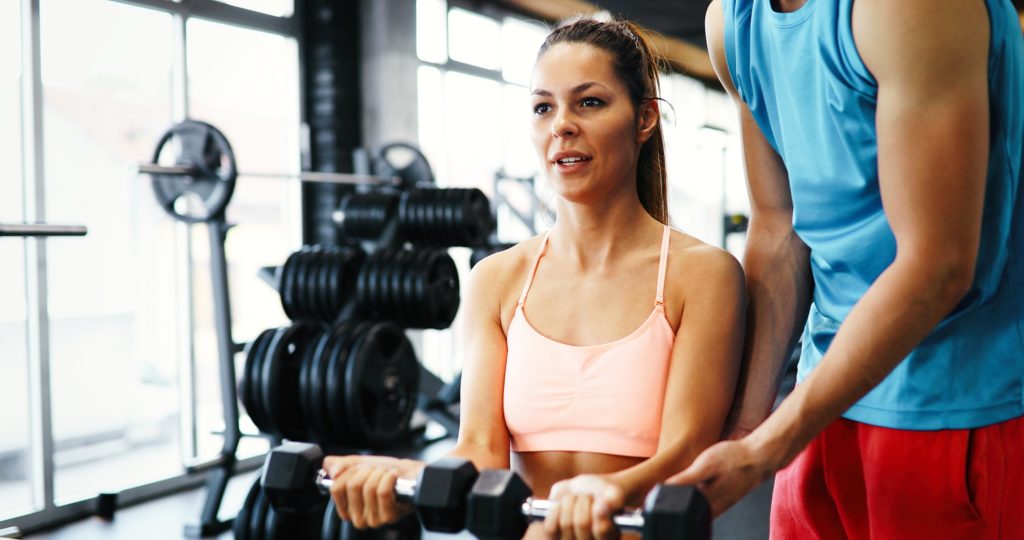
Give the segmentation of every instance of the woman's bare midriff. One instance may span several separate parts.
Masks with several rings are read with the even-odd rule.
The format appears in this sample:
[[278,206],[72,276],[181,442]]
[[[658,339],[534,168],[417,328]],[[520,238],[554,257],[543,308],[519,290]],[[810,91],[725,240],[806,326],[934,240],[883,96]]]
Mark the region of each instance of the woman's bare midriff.
[[511,468],[522,476],[537,498],[547,498],[551,487],[556,482],[582,474],[601,474],[617,472],[640,463],[644,458],[585,452],[570,452],[545,451],[541,452],[512,452]]

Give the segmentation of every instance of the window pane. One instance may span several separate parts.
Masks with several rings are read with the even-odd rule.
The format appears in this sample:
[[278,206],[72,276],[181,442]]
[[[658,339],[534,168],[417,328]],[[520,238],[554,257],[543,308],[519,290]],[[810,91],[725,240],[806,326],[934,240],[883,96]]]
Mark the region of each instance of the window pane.
[[494,19],[459,8],[452,8],[448,15],[448,40],[450,57],[454,60],[489,69],[500,69],[501,56],[500,31],[499,23]]
[[[298,52],[296,42],[291,38],[195,19],[188,24],[189,85],[191,116],[217,126],[230,141],[241,171],[298,172],[299,164]],[[237,225],[229,231],[226,244],[234,340],[241,343],[252,339],[264,329],[288,324],[276,291],[258,276],[261,267],[279,265],[301,243],[299,183],[282,179],[268,179],[240,176],[227,213],[229,222]],[[199,455],[217,454],[223,441],[210,433],[223,429],[217,366],[217,351],[209,265],[210,250],[205,230],[193,228],[194,330],[198,384],[197,392]],[[258,450],[266,450],[265,440],[244,438],[243,445],[258,444]],[[240,448],[242,455],[254,449]],[[241,366],[241,354],[236,363]]]
[[50,350],[56,499],[60,503],[94,495],[100,489],[119,489],[179,474],[178,413],[179,317],[176,284],[175,224],[158,208],[147,180],[130,172],[130,164],[149,159],[159,135],[171,122],[170,90],[172,22],[169,14],[102,0],[45,0],[41,2],[41,42],[44,107],[45,192],[47,220],[58,223],[84,223],[90,228],[88,237],[48,241]]
[[[33,496],[31,488],[28,376],[26,346],[26,296],[24,240],[13,238],[0,238],[0,354],[0,381],[8,381],[0,395],[0,430],[0,519],[32,511]],[[14,223],[23,221],[22,156],[20,125],[20,77],[21,65],[20,2],[5,2],[0,5],[0,115],[5,121],[0,123],[0,178],[5,178],[0,183],[0,222]]]
[[294,11],[294,0],[218,0],[224,3],[275,16],[291,16]]
[[529,86],[533,67],[537,53],[548,32],[546,28],[539,24],[526,22],[512,17],[506,17],[501,29],[503,76],[507,81]]
[[443,63],[447,61],[447,47],[446,2],[442,0],[417,0],[417,20],[416,24],[417,54],[421,60],[436,63]]

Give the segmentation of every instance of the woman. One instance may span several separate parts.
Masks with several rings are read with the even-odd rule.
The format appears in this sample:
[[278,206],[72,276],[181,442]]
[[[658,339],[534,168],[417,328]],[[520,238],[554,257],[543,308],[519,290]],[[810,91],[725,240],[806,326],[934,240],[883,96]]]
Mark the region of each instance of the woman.
[[[467,325],[459,441],[450,454],[469,459],[479,468],[512,468],[522,475],[538,498],[554,495],[557,505],[543,528],[535,524],[526,536],[615,536],[608,514],[622,504],[637,505],[652,486],[687,464],[719,438],[734,391],[742,345],[745,302],[742,270],[731,255],[668,227],[664,151],[658,105],[658,60],[638,27],[630,22],[582,20],[551,32],[540,50],[532,78],[532,142],[556,196],[557,220],[550,232],[482,260],[472,271],[465,320]],[[358,527],[377,527],[399,517],[392,490],[396,477],[415,477],[423,463],[382,457],[328,457],[324,467],[334,480],[332,493],[340,515]]]

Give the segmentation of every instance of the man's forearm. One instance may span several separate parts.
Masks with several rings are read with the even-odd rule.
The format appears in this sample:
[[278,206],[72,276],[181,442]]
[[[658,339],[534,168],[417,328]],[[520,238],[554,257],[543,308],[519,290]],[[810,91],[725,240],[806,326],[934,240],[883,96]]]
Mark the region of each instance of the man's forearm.
[[791,229],[787,232],[763,231],[753,221],[743,262],[748,292],[747,337],[744,349],[741,374],[728,426],[733,430],[752,431],[768,415],[774,402],[783,372],[792,350],[803,328],[809,307],[813,288],[807,248]]
[[883,273],[850,312],[821,362],[780,406],[748,439],[768,455],[777,468],[785,466],[822,430],[883,380],[932,330],[955,306],[965,290],[962,277],[951,271],[912,262],[896,262]]

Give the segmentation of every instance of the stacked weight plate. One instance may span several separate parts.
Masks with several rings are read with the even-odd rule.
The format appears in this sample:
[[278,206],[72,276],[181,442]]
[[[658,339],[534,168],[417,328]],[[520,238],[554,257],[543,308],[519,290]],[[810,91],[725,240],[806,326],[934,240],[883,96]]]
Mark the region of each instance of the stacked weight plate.
[[406,328],[426,328],[443,329],[448,327],[454,319],[460,303],[458,272],[454,262],[445,251],[386,249],[370,255],[360,270],[356,288],[356,294],[361,313],[367,318],[377,320],[391,320]]
[[352,295],[359,269],[365,257],[365,253],[358,247],[333,247],[307,246],[290,255],[283,266],[279,278],[279,293],[285,313],[292,320],[316,320],[330,322],[335,320],[344,305]]
[[299,514],[275,511],[270,505],[268,499],[260,487],[258,476],[250,488],[233,524],[234,540],[290,540],[317,539],[323,527],[323,505],[311,511]]
[[492,227],[492,217],[489,200],[483,192],[478,189],[411,189],[402,194],[398,207],[399,230],[403,238],[416,245],[433,246],[477,246],[485,242]]
[[417,540],[421,538],[422,530],[419,522],[414,514],[409,514],[393,524],[376,529],[357,529],[349,522],[342,521],[338,515],[332,500],[328,503],[323,519],[320,540]]
[[342,218],[339,226],[343,234],[348,237],[354,239],[373,240],[379,238],[388,224],[393,218],[399,202],[399,197],[397,193],[375,192],[354,193],[343,198],[339,207]]
[[265,330],[248,347],[238,394],[251,419],[262,432],[297,441],[315,441],[329,449],[359,448],[380,449],[394,445],[407,435],[412,414],[416,406],[419,383],[419,365],[411,345],[401,328],[390,322],[344,322],[331,328],[300,321],[289,327]]

